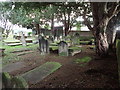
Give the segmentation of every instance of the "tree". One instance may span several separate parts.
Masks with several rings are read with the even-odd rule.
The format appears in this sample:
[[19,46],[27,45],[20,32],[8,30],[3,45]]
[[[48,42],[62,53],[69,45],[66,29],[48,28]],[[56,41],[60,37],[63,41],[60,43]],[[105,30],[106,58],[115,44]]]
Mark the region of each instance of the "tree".
[[2,34],[5,34],[6,39],[7,38],[12,29],[12,24],[10,25],[8,25],[9,19],[10,18],[8,18],[11,12],[11,10],[12,9],[11,4],[11,2],[8,7],[11,9],[7,9],[3,6],[5,6],[9,4],[7,3],[2,3],[1,1],[0,6],[0,16],[1,26],[0,26],[2,29]]
[[107,34],[109,46],[109,48],[113,49],[112,48],[113,46],[115,41],[116,33],[116,29],[119,25],[120,27],[120,12],[110,20],[107,27]]
[[88,18],[86,18],[86,15],[88,6],[87,5],[84,9],[84,13],[83,18],[84,16],[85,23],[91,31],[93,34],[95,38],[96,44],[96,53],[100,56],[106,56],[108,53],[108,49],[109,45],[107,39],[107,33],[106,35],[107,26],[109,22],[113,17],[115,15],[120,11],[120,3],[116,2],[112,3],[114,2],[111,3],[107,2],[98,2],[100,3],[96,2],[92,2],[90,3],[93,17],[93,23],[94,21],[93,28],[90,24]]
[[66,37],[68,33],[71,29],[73,25],[73,24],[77,23],[76,19],[79,17],[80,13],[78,12],[80,12],[80,8],[79,8],[81,5],[81,3],[71,2],[65,3],[67,2],[64,2],[60,3],[51,3],[55,6],[59,6],[58,10],[57,10],[56,14],[58,21],[61,21],[64,25],[65,30],[64,28],[65,34]]

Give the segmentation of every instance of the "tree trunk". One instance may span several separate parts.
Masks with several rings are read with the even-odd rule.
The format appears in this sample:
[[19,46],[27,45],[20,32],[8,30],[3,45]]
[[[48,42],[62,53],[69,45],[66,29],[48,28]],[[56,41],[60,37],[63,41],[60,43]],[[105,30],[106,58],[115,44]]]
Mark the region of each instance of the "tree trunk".
[[70,13],[68,13],[68,19],[67,21],[65,17],[65,35],[66,37],[69,31],[70,25]]
[[108,44],[106,31],[109,20],[110,19],[106,16],[105,11],[106,13],[105,7],[106,3],[96,3],[94,2],[90,5],[92,5],[93,18],[94,22],[94,31],[95,35],[94,35],[96,42],[96,53],[100,56],[107,56],[108,54],[108,50],[109,44]]
[[104,19],[101,25],[100,23],[100,27],[96,28],[96,34],[95,38],[96,42],[96,53],[100,56],[107,56],[108,54],[109,44],[108,43],[106,31],[108,20],[109,19],[105,19],[105,21]]
[[109,51],[113,52],[114,54],[115,49],[114,48],[115,44],[116,32],[116,27],[120,26],[120,22],[119,24],[120,20],[119,22],[120,18],[120,13],[118,13],[116,17],[115,15],[109,22],[107,28],[107,34],[109,46]]
[[40,29],[39,24],[36,24],[36,30],[38,35],[40,35]]
[[108,54],[108,46],[107,37],[106,33],[103,33],[103,35],[100,31],[98,34],[97,32],[95,39],[96,37],[96,53],[100,56],[107,56]]
[[51,29],[53,35],[54,33],[54,13],[53,13],[51,21]]

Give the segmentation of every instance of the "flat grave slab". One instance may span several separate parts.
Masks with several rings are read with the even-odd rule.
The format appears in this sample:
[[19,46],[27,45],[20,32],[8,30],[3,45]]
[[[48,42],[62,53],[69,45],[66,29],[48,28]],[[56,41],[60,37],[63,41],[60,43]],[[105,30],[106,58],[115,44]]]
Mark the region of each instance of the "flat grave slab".
[[28,82],[32,84],[34,84],[40,81],[55,71],[62,66],[61,65],[61,64],[57,62],[46,62],[45,64],[41,65],[41,66],[34,69],[22,75],[21,76]]
[[4,72],[10,72],[18,70],[24,67],[25,67],[25,63],[23,62],[17,62],[15,63],[11,63],[4,66],[2,70]]
[[10,53],[14,53],[23,52],[29,51],[31,50],[26,48],[26,50],[24,47],[23,49],[19,49],[11,51]]
[[18,46],[23,44],[21,43],[13,43],[9,44],[6,45],[10,46]]

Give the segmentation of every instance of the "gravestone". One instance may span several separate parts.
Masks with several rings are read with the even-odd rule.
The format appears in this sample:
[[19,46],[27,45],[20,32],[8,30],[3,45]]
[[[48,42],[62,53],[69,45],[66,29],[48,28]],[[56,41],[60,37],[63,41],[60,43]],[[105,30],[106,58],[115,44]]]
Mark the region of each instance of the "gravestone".
[[46,40],[43,36],[39,36],[39,48],[42,55],[47,54],[45,53],[49,53],[49,45],[48,40]]
[[49,43],[53,43],[54,42],[54,38],[51,36],[50,35],[48,39]]
[[27,46],[27,44],[25,38],[25,37],[22,31],[21,30],[20,35],[21,36],[20,41],[21,41],[23,46]]
[[58,43],[59,56],[68,56],[68,44],[66,42],[62,41],[60,41],[59,45]]
[[73,44],[75,45],[79,45],[79,40],[80,36],[79,33],[75,33],[72,39]]

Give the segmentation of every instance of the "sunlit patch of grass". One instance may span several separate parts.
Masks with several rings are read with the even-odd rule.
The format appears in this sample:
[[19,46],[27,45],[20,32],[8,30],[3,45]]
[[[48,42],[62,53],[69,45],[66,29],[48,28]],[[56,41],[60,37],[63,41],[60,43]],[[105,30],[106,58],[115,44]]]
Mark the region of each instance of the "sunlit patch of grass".
[[87,56],[85,57],[84,57],[80,59],[76,59],[75,62],[78,63],[87,63],[92,60],[92,58]]
[[23,49],[25,49],[36,50],[38,46],[38,44],[30,44],[26,46],[19,45],[21,46],[8,46],[6,45],[2,47],[5,48],[5,52],[10,52],[14,50]]
[[90,40],[94,38],[90,36],[91,37],[87,37],[81,36],[80,39],[82,41],[87,41],[85,40],[89,41]]
[[51,50],[57,50],[58,48],[58,46],[51,46],[49,47],[53,49]]
[[69,49],[76,50],[81,50],[82,48],[81,47],[73,46],[74,47],[69,47]]
[[51,43],[50,46],[58,46],[58,44],[56,43]]

